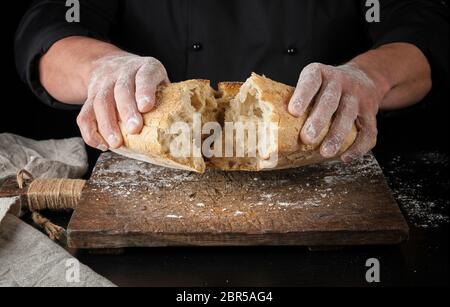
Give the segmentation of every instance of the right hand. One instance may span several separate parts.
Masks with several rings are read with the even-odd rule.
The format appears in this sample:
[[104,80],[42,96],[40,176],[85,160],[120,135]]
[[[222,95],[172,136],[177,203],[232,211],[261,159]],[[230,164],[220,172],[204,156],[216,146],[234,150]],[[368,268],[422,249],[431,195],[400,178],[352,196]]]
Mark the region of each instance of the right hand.
[[155,95],[158,85],[170,82],[165,68],[157,59],[150,57],[142,57],[123,52],[119,54],[107,56],[96,60],[90,78],[87,98],[77,119],[77,123],[81,131],[82,137],[88,145],[103,151],[119,148],[123,143],[123,138],[118,122],[123,122],[128,134],[139,134],[143,127],[143,119],[142,114],[151,111],[155,104]]

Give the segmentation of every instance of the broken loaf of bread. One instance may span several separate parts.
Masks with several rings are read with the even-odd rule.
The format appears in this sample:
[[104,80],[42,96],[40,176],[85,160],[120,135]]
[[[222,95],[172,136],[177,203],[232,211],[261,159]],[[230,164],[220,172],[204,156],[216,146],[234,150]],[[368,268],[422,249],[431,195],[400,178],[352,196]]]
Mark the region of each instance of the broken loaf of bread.
[[[209,81],[203,80],[192,80],[159,87],[157,94],[157,103],[152,111],[144,115],[144,128],[140,134],[136,135],[127,134],[125,128],[121,127],[124,138],[124,146],[115,152],[136,159],[167,167],[203,173],[207,167],[230,171],[255,171],[292,168],[322,162],[327,160],[319,154],[319,146],[328,132],[329,127],[322,132],[322,137],[316,145],[306,145],[301,142],[299,134],[308,116],[296,118],[288,113],[288,103],[294,91],[292,87],[282,84],[254,73],[245,83],[229,82],[219,83],[217,92],[211,88]],[[190,147],[186,155],[173,154],[174,144],[184,144],[176,141],[179,135],[174,134],[173,125],[180,122],[186,124],[189,129],[187,136]],[[355,126],[339,152],[342,153],[350,147],[355,140],[357,131]],[[218,134],[203,134],[212,129],[200,129],[208,123],[216,123],[212,127],[222,128]],[[244,133],[235,130],[242,127],[246,129]],[[251,137],[250,131],[256,131],[256,135]],[[208,142],[207,146],[203,146],[203,142]],[[234,130],[226,128],[231,126]],[[206,147],[208,154],[204,153]],[[216,154],[211,156],[213,150]]]

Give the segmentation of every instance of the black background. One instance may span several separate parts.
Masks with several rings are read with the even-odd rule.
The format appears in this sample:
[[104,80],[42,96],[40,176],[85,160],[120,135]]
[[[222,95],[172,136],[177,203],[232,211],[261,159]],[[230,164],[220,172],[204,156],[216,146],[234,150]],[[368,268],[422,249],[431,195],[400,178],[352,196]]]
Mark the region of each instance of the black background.
[[[411,239],[409,243],[398,248],[367,248],[331,253],[306,253],[300,248],[197,249],[139,249],[128,251],[127,255],[117,256],[90,255],[84,252],[77,255],[81,261],[119,285],[188,286],[233,286],[342,285],[364,285],[364,261],[369,257],[378,257],[389,267],[388,276],[384,275],[385,285],[448,285],[448,225],[437,229],[423,230],[412,228]],[[14,34],[21,18],[31,1],[17,1],[3,4],[1,23],[3,60],[1,87],[3,94],[0,104],[0,132],[10,132],[37,139],[62,138],[79,135],[75,122],[76,112],[54,110],[39,102],[29,90],[19,79],[14,62]],[[382,165],[386,164],[399,152],[406,153],[424,149],[447,151],[449,147],[448,134],[449,128],[448,88],[428,98],[428,102],[436,107],[426,108],[421,105],[411,109],[381,117],[379,125],[380,131],[379,144],[375,152]],[[429,186],[448,194],[448,176],[433,175],[438,172],[427,165],[417,168],[416,173],[401,177],[405,180],[415,177],[430,178]],[[435,195],[436,191],[428,187],[424,193]],[[245,267],[235,266],[241,262]]]
[[20,80],[15,66],[14,57],[14,35],[22,16],[32,1],[22,1],[9,1],[4,3],[2,8],[4,18],[1,18],[2,43],[3,49],[2,86],[2,94],[0,113],[0,132],[9,132],[36,139],[62,138],[80,135],[75,123],[76,116],[76,112],[72,112],[55,110],[42,104],[31,92],[25,84]]

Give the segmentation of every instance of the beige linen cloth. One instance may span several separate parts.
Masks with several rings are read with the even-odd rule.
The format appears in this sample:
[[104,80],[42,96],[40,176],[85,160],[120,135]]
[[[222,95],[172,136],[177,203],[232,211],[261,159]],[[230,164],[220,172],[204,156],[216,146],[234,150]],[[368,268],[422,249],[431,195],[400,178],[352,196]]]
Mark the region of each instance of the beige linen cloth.
[[[74,259],[68,252],[31,226],[22,221],[17,217],[20,213],[20,205],[17,198],[0,198],[0,287],[16,286],[25,287],[101,287],[114,286],[111,282],[98,275],[84,265],[80,264],[75,279],[67,277],[69,269],[74,269]],[[83,141],[79,138],[75,138],[63,140],[35,141],[12,134],[2,133],[0,137],[0,179],[15,175],[20,169],[26,169],[36,178],[81,178],[87,170],[87,156]]]

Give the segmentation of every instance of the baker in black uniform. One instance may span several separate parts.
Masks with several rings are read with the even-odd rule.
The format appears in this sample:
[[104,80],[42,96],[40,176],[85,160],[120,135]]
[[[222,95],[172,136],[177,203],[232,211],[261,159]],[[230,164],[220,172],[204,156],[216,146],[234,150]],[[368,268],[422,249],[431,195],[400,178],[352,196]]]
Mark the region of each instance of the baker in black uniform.
[[[51,106],[70,109],[81,107],[78,124],[86,143],[101,150],[120,147],[123,141],[117,123],[119,119],[125,123],[129,133],[139,133],[143,125],[142,113],[150,111],[154,104],[156,87],[161,83],[196,78],[209,79],[214,82],[244,80],[253,71],[285,83],[296,85],[296,90],[289,105],[289,112],[298,117],[311,105],[315,106],[299,136],[306,143],[313,143],[322,129],[332,121],[332,126],[320,150],[325,157],[334,156],[355,121],[359,130],[357,141],[342,157],[345,162],[365,153],[375,145],[377,134],[377,113],[381,110],[401,109],[419,103],[432,89],[442,86],[445,79],[434,77],[448,74],[448,9],[445,1],[425,0],[384,0],[374,1],[352,0],[226,0],[81,0],[80,22],[68,22],[65,15],[69,9],[64,0],[38,0],[33,3],[20,24],[16,37],[16,61],[21,76],[40,99]],[[379,22],[375,22],[379,5]]]

